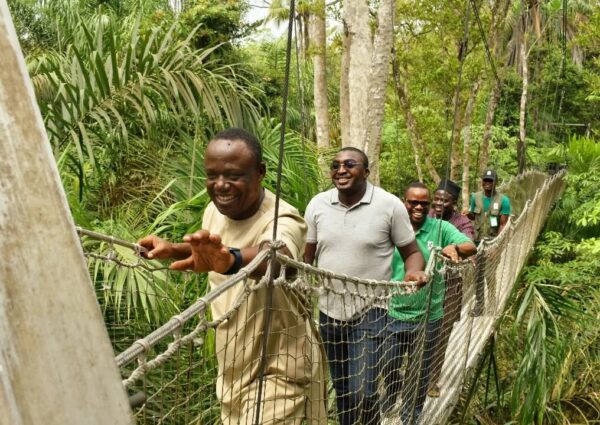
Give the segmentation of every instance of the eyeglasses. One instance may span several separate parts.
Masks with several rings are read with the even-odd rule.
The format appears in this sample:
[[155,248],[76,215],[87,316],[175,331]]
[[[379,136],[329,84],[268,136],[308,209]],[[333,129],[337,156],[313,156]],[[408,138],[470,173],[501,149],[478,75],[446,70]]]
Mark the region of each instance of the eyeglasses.
[[430,204],[430,202],[428,201],[408,200],[406,202],[413,207],[421,206],[422,207],[428,207]]
[[342,166],[347,169],[352,169],[358,166],[362,166],[364,164],[351,160],[345,160],[341,162],[341,163],[337,161],[332,162],[330,169],[335,171],[339,170]]

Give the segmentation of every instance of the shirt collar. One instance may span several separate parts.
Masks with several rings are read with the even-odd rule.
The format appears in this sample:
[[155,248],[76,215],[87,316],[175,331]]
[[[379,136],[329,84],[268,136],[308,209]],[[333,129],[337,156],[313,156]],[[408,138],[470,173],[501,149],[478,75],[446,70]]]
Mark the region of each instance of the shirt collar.
[[437,219],[425,215],[425,219],[423,224],[415,233],[415,235],[422,234],[422,233],[429,234],[431,231],[432,227]]
[[[371,183],[367,181],[366,184],[366,188],[365,192],[363,196],[359,201],[359,202],[352,206],[353,207],[359,204],[370,204],[372,200],[374,193],[374,187]],[[336,187],[331,191],[330,202],[332,204],[340,204],[339,197],[339,192]]]

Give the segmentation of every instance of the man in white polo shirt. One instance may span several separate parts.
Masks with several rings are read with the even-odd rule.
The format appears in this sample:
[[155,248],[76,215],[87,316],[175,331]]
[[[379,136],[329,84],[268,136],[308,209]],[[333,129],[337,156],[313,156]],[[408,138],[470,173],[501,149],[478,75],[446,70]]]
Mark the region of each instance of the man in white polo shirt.
[[[367,155],[359,149],[347,147],[338,152],[331,165],[331,177],[335,188],[318,194],[310,202],[304,215],[308,228],[304,258],[307,263],[316,262],[320,268],[361,278],[380,280],[389,280],[391,276],[391,262],[394,248],[397,247],[407,267],[406,281],[426,281],[424,270],[425,263],[416,243],[414,233],[405,206],[397,197],[367,182],[369,172]],[[336,393],[337,410],[341,425],[368,424],[380,424],[379,397],[377,393],[378,380],[382,369],[383,347],[387,314],[387,303],[378,304],[373,302],[376,294],[373,288],[359,287],[347,288],[343,283],[335,280],[331,283],[340,296],[330,292],[319,299],[320,319],[320,329],[328,359],[330,372]],[[366,296],[355,296],[348,293],[348,289],[355,290]]]

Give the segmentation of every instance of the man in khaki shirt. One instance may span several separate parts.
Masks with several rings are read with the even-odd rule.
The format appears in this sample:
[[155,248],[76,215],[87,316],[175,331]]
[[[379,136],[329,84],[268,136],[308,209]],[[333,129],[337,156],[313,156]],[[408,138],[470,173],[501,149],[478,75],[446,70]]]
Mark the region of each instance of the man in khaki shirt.
[[[260,411],[261,424],[283,423],[288,424],[326,424],[324,360],[317,335],[304,299],[296,291],[279,286],[272,289],[272,313],[266,354],[267,362],[265,371],[261,406],[257,406],[263,335],[266,313],[267,288],[252,291],[237,310],[216,329],[216,348],[219,370],[216,386],[222,410],[221,416],[224,424],[254,424],[257,407]],[[184,243],[171,243],[152,235],[141,240],[140,244],[149,249],[148,258],[171,258],[180,260],[171,264],[172,269],[208,272],[211,288],[215,289],[234,273],[254,259],[260,250],[261,243],[272,239],[274,219],[275,196],[261,185],[266,169],[258,139],[242,129],[230,129],[217,134],[205,149],[206,189],[212,201],[206,208],[203,219],[203,229],[184,237]],[[306,226],[298,210],[280,200],[276,238],[286,243],[280,252],[297,259],[303,250]],[[224,316],[243,292],[244,287],[241,283],[222,294],[211,306],[215,320]],[[260,266],[245,284],[253,287],[266,270],[266,263]]]

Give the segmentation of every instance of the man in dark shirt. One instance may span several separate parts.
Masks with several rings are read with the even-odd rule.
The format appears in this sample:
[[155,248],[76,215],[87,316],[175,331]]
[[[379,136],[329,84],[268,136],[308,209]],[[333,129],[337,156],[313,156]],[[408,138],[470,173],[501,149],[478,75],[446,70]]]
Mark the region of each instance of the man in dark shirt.
[[433,208],[430,210],[429,215],[449,222],[454,225],[457,229],[467,236],[473,241],[475,238],[475,232],[472,221],[466,216],[461,214],[457,209],[457,201],[460,195],[461,189],[457,184],[450,180],[445,179],[440,182],[434,194],[433,203]]

